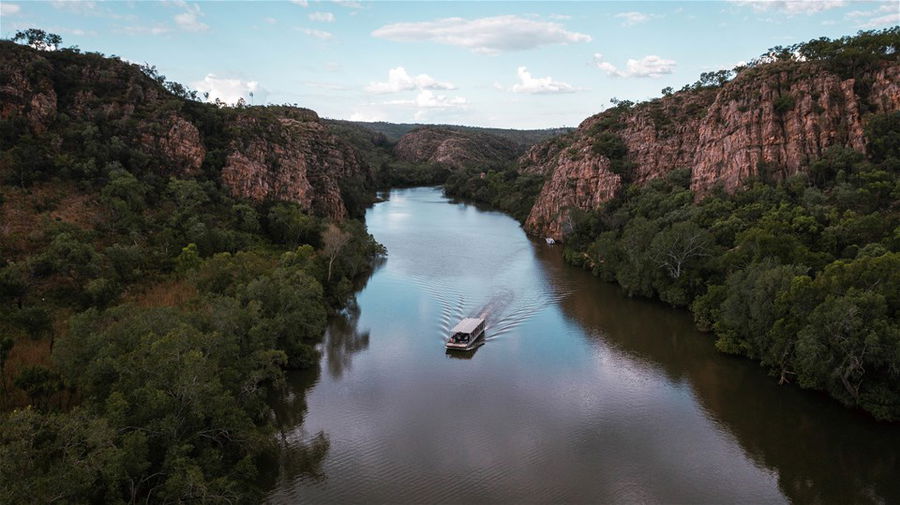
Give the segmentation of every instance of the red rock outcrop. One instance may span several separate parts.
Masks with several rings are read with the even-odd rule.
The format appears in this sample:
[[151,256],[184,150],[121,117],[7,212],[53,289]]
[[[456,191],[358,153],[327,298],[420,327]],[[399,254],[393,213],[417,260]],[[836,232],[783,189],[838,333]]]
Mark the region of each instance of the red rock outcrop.
[[719,88],[684,91],[623,110],[619,108],[596,115],[584,121],[575,133],[535,146],[519,160],[521,171],[546,174],[548,178],[525,224],[530,233],[562,239],[571,227],[570,209],[591,210],[611,199],[622,186],[624,177],[611,172],[611,161],[593,148],[598,134],[610,130],[624,142],[630,164],[628,176],[631,182],[640,184],[679,168],[691,168],[691,187],[698,198],[719,184],[727,191],[735,191],[763,168],[769,177],[784,178],[803,171],[830,146],[842,145],[865,151],[864,123],[866,114],[900,110],[900,66],[893,63],[863,75],[868,93],[862,97],[855,79],[845,79],[809,64],[795,64],[759,67],[742,72],[737,78]]
[[431,127],[420,127],[402,136],[394,148],[394,154],[398,159],[410,162],[439,164],[450,168],[459,169],[467,167],[488,166],[513,161],[521,152],[516,144],[503,138],[485,133],[462,131]]
[[[374,175],[353,147],[329,131],[313,110],[283,106],[217,109],[214,105],[190,102],[166,89],[158,78],[146,74],[136,65],[94,54],[78,54],[67,51],[44,52],[6,41],[0,41],[0,119],[24,118],[32,133],[38,135],[53,134],[48,139],[58,148],[66,131],[91,131],[90,142],[102,143],[113,140],[148,155],[145,167],[166,176],[188,177],[200,175],[209,152],[216,151],[210,168],[221,168],[220,178],[235,196],[257,200],[283,200],[295,202],[311,213],[341,219],[349,214],[342,196],[342,185],[350,181],[368,186]],[[204,139],[204,131],[216,139]]]
[[156,123],[156,129],[165,132],[157,135],[149,133],[142,135],[141,143],[147,148],[152,150],[159,156],[165,159],[170,167],[169,173],[187,175],[197,175],[199,172],[206,155],[206,149],[202,142],[199,130],[192,123],[177,115],[173,115]]
[[341,220],[348,215],[341,194],[339,181],[356,176],[372,177],[369,167],[365,166],[352,148],[329,132],[311,110],[304,116],[281,117],[277,120],[252,114],[242,114],[235,120],[245,134],[238,136],[233,143],[221,175],[223,181],[235,196],[257,200],[286,200],[298,203],[307,211]]
[[45,131],[48,124],[55,119],[57,111],[57,96],[50,79],[42,75],[28,76],[28,69],[35,59],[27,53],[11,55],[7,58],[0,59],[0,74],[2,78],[0,82],[0,119],[9,119],[15,116],[20,116],[26,118],[31,129],[36,133],[41,133]]

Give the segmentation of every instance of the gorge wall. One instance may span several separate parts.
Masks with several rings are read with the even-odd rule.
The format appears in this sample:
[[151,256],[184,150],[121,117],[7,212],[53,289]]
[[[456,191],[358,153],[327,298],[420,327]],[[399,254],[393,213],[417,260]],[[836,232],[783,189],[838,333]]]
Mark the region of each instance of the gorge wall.
[[619,106],[586,119],[575,132],[532,147],[519,161],[521,172],[544,174],[547,179],[524,226],[530,233],[562,239],[572,228],[571,209],[592,210],[614,197],[624,184],[646,182],[679,168],[691,168],[691,187],[698,199],[717,185],[730,192],[739,189],[748,179],[759,176],[779,180],[803,171],[830,146],[841,145],[865,152],[864,128],[867,115],[900,110],[900,66],[895,62],[885,63],[861,75],[845,79],[813,63],[783,62],[747,69],[722,86],[684,90],[662,98],[632,106]]
[[164,80],[149,75],[137,65],[91,53],[81,54],[69,51],[39,51],[3,40],[0,44],[0,118],[17,128],[29,129],[33,137],[58,154],[76,151],[68,145],[89,134],[113,145],[121,141],[146,153],[148,170],[162,176],[190,177],[202,174],[216,178],[235,196],[259,201],[272,200],[293,201],[313,214],[339,219],[349,215],[340,187],[347,181],[372,181],[372,172],[353,147],[331,132],[312,110],[293,107],[259,107],[225,108],[186,99],[163,86]]

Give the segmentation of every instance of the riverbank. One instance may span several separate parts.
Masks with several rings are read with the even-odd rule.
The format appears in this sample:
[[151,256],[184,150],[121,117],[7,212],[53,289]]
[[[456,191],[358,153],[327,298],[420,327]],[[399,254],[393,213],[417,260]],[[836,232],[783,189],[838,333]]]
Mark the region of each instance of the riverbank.
[[[285,465],[267,498],[268,503],[423,502],[631,502],[665,495],[667,501],[776,503],[834,501],[867,503],[900,499],[892,471],[900,434],[890,425],[875,423],[869,416],[839,406],[824,395],[779,386],[752,361],[717,353],[706,334],[697,331],[687,312],[633,297],[564,261],[561,248],[528,239],[517,222],[505,214],[446,199],[437,188],[393,190],[386,201],[367,211],[368,230],[390,253],[356,297],[358,310],[334,321],[323,344],[321,369],[287,379],[298,401],[281,409],[279,431],[292,447],[321,450],[310,468]],[[467,356],[448,355],[443,346],[447,331],[462,317],[491,309],[485,344]]]
[[[690,308],[700,330],[714,332],[718,351],[742,355],[759,362],[780,383],[794,383],[804,388],[824,391],[847,407],[863,409],[879,421],[900,421],[900,362],[896,350],[900,345],[900,302],[895,289],[900,283],[900,243],[894,232],[900,221],[892,192],[899,182],[894,166],[900,158],[897,143],[892,141],[900,113],[873,114],[867,123],[866,138],[871,148],[866,156],[850,148],[832,147],[805,172],[786,178],[762,178],[733,193],[714,191],[700,199],[690,188],[691,170],[673,170],[665,177],[622,189],[615,198],[592,211],[569,210],[568,232],[565,237],[566,260],[624,288],[628,295],[659,299],[675,307]],[[492,183],[503,178],[498,172],[484,179],[474,174],[448,182],[448,194],[496,205],[503,202],[527,203],[518,186]],[[511,214],[522,223],[528,211]],[[524,181],[532,175],[509,176]],[[510,204],[497,207],[508,211]]]

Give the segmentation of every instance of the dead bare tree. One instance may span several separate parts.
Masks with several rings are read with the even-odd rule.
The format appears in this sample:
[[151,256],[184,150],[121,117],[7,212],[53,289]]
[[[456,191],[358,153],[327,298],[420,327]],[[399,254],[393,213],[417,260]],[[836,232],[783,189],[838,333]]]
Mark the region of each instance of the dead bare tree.
[[329,257],[328,268],[328,274],[327,278],[329,282],[331,280],[333,263],[342,250],[351,239],[351,234],[343,231],[335,224],[329,224],[322,236],[323,246],[323,252]]
[[681,276],[684,266],[690,259],[709,255],[713,240],[708,232],[692,222],[681,222],[660,233],[655,237],[651,246],[651,256],[658,265],[666,269],[671,278],[677,279]]

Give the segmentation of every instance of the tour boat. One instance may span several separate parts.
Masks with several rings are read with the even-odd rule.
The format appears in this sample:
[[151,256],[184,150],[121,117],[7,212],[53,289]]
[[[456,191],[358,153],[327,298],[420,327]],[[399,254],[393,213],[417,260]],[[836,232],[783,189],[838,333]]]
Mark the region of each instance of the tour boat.
[[460,350],[467,351],[473,349],[479,342],[483,336],[485,331],[485,320],[482,318],[463,318],[451,331],[451,335],[449,339],[446,343],[446,348],[450,350]]

